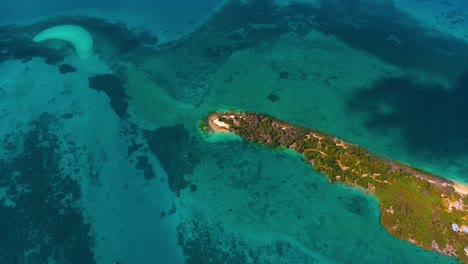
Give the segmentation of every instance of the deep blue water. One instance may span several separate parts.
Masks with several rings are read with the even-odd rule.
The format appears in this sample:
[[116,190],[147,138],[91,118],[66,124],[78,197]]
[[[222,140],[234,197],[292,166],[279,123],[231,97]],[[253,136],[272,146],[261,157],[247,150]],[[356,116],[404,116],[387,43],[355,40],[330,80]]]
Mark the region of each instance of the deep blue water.
[[[363,147],[378,155],[413,165],[450,179],[468,182],[468,92],[468,10],[458,1],[422,1],[324,0],[295,2],[262,0],[234,1],[207,0],[199,1],[37,1],[0,2],[0,212],[0,263],[277,263],[457,263],[455,259],[425,250],[389,235],[379,222],[378,201],[355,189],[329,184],[322,175],[313,171],[295,154],[267,149],[221,135],[203,136],[197,123],[212,111],[234,109],[261,112],[295,124],[322,131]],[[31,39],[42,30],[64,24],[74,24],[85,28],[93,38],[92,55],[84,60],[77,56],[72,45],[59,39],[36,44]]]

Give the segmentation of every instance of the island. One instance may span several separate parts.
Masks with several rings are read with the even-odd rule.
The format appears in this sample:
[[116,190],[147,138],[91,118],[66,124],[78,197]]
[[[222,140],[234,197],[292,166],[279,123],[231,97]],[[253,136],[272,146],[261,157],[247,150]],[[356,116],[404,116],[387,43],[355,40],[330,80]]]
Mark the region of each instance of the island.
[[463,263],[468,263],[468,189],[467,185],[448,180],[417,168],[374,155],[362,148],[329,135],[297,126],[290,125],[263,114],[238,112],[211,113],[207,119],[201,122],[201,128],[207,133],[233,133],[248,141],[278,149],[291,149],[301,154],[305,162],[310,163],[313,168],[327,177],[330,183],[340,183],[360,188],[368,194],[374,195],[379,202],[381,224],[392,235],[428,250],[433,250],[449,256],[453,256]]

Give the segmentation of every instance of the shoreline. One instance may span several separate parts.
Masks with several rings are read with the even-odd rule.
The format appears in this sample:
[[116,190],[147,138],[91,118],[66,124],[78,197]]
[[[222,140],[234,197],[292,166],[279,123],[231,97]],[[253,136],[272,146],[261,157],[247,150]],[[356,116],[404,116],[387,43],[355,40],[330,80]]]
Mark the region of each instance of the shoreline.
[[[438,186],[440,188],[445,189],[453,187],[456,192],[463,196],[468,196],[468,183],[463,183],[459,181],[438,176],[426,171],[419,171],[408,165],[399,163],[386,158],[380,158],[385,161],[390,165],[411,173],[416,177],[427,181]],[[208,115],[207,120],[209,130],[213,133],[222,133],[224,134],[229,133],[236,134],[230,130],[229,125],[219,120],[220,116],[221,117],[231,118],[236,115],[242,114],[242,112],[232,111],[227,112],[223,113],[216,112]],[[332,137],[330,135],[313,130],[310,130],[320,135]],[[292,126],[280,121],[274,120],[279,124],[288,127]],[[265,115],[269,118],[275,119],[267,115]],[[347,142],[346,142],[346,144],[352,144]],[[299,153],[297,154],[304,155]],[[366,190],[365,188],[362,189]]]
[[457,181],[453,181],[453,185],[452,186],[455,190],[457,192],[463,195],[468,196],[468,184]]

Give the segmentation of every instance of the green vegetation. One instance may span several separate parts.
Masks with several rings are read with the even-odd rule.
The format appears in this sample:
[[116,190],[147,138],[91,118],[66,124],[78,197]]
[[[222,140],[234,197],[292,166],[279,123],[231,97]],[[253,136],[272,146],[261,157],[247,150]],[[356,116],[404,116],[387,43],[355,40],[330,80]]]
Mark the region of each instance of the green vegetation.
[[362,187],[366,192],[374,194],[380,202],[381,215],[380,219],[382,224],[392,235],[422,247],[427,250],[435,250],[444,254],[457,257],[460,261],[468,263],[468,257],[463,250],[468,244],[468,233],[452,231],[452,223],[456,223],[460,226],[468,225],[467,203],[468,199],[462,194],[456,192],[452,182],[436,177],[425,171],[375,156],[358,146],[347,143],[333,137],[299,127],[291,126],[264,115],[252,113],[219,113],[211,116],[229,125],[231,131],[237,134],[246,140],[275,148],[291,148],[303,155],[306,162],[325,175],[331,183],[338,182],[354,186]]
[[206,120],[200,120],[198,126],[200,130],[204,133],[209,133],[209,131],[210,131]]

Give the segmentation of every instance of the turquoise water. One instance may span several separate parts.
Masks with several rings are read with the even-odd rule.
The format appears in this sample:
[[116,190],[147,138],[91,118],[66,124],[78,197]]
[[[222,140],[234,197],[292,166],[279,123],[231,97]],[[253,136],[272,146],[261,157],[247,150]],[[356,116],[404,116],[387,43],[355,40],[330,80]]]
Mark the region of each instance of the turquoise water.
[[[252,0],[246,1],[177,1],[156,3],[119,1],[85,1],[72,5],[50,1],[41,6],[25,1],[0,3],[0,112],[1,116],[0,141],[0,263],[401,263],[458,263],[455,259],[425,250],[389,235],[379,222],[378,201],[360,190],[331,184],[294,153],[277,151],[248,143],[233,135],[203,135],[198,123],[214,111],[235,109],[264,113],[294,124],[314,129],[359,145],[378,155],[413,165],[451,179],[467,181],[467,94],[468,46],[465,20],[468,11],[449,1],[283,1]],[[38,43],[31,42],[34,35],[48,27],[73,23],[87,30],[94,40],[90,59],[79,59],[72,44],[59,39]]]

